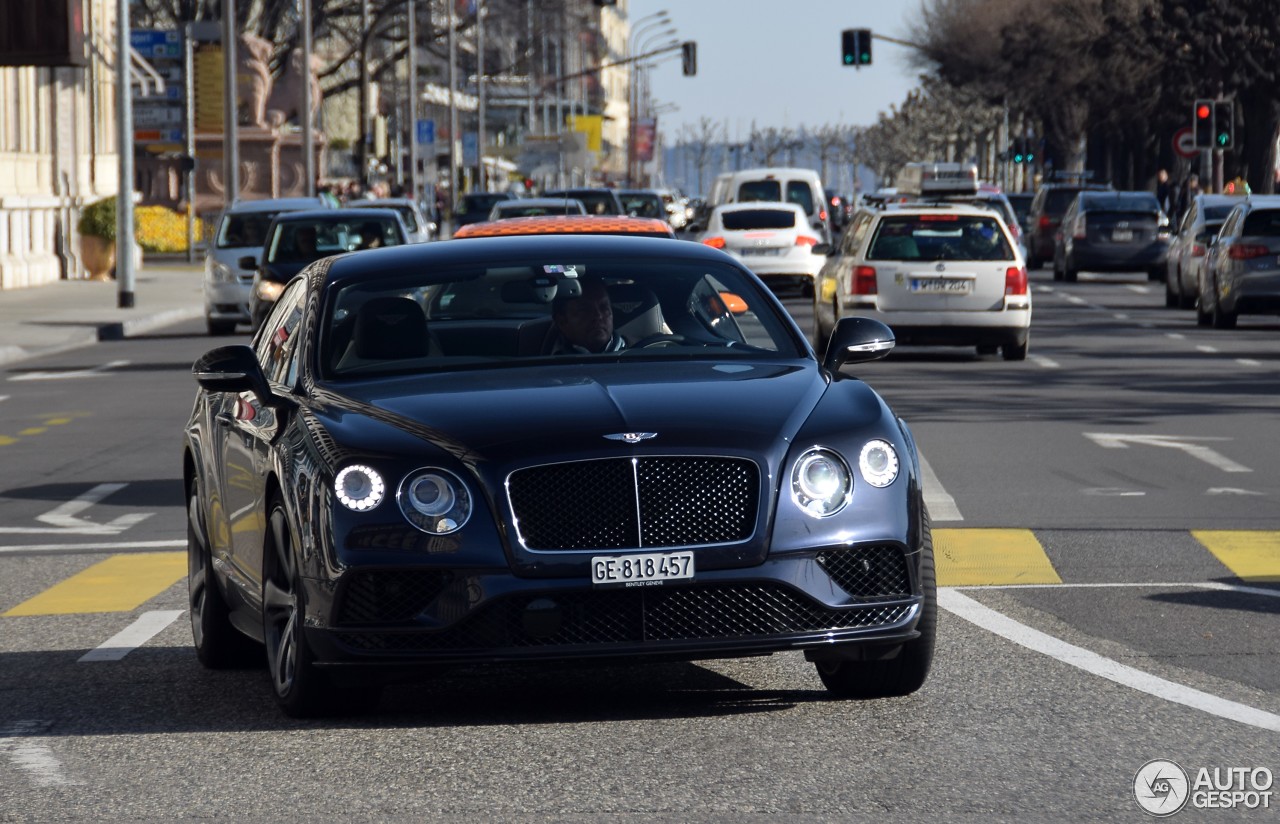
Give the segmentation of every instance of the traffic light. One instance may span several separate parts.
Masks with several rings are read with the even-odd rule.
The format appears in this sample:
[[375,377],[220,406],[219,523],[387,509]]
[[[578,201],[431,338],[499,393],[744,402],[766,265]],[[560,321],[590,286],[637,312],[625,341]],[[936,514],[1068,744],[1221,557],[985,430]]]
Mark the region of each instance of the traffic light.
[[1215,101],[1208,99],[1200,99],[1195,101],[1193,109],[1193,117],[1195,144],[1196,149],[1210,149],[1214,147],[1214,115]]
[[682,43],[682,67],[684,76],[695,76],[697,72],[697,46],[695,41],[687,41]]
[[1233,101],[1227,100],[1219,100],[1214,102],[1213,148],[1227,150],[1234,148],[1234,108]]
[[872,35],[869,29],[847,29],[842,31],[841,41],[842,49],[842,65],[858,67],[871,64],[872,52]]

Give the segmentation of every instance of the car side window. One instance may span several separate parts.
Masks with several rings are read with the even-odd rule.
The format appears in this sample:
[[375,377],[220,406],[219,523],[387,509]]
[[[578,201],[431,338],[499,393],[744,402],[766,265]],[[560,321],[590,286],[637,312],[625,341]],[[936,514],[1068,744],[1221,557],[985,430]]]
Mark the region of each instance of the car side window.
[[843,242],[845,247],[844,254],[854,255],[862,245],[866,237],[868,229],[872,222],[870,214],[861,214],[856,217],[854,225],[846,232]]
[[301,327],[303,300],[306,290],[305,279],[296,279],[290,284],[267,316],[255,345],[255,353],[268,380],[291,388],[296,381],[300,351],[299,342]]

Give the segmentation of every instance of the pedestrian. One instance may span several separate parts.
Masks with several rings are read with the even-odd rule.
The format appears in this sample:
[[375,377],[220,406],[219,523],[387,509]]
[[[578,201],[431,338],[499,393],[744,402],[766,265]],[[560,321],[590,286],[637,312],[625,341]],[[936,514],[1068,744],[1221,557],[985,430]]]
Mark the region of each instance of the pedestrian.
[[1172,220],[1177,205],[1176,188],[1170,181],[1168,171],[1162,168],[1158,172],[1157,177],[1156,196],[1161,209]]

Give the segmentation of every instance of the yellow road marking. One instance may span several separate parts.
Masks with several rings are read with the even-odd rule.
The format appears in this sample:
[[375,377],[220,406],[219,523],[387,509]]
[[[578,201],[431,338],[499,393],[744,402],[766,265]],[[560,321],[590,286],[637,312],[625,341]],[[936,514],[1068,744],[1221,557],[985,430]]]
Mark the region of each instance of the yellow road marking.
[[19,434],[23,436],[29,436],[43,433],[47,431],[47,427],[35,427],[21,430]]
[[44,423],[49,426],[58,425],[63,425],[72,422],[73,418],[69,417],[48,418]]
[[8,436],[0,435],[0,446],[10,445],[17,442],[17,439]]
[[1213,553],[1217,559],[1242,580],[1257,582],[1280,582],[1280,532],[1270,531],[1223,531],[1199,530],[1190,534]]
[[185,552],[164,552],[115,555],[90,567],[50,588],[4,613],[3,617],[131,611],[163,592],[187,574],[187,557]]
[[934,529],[933,534],[938,586],[1032,584],[1058,584],[1062,582],[1032,531],[1024,529]]

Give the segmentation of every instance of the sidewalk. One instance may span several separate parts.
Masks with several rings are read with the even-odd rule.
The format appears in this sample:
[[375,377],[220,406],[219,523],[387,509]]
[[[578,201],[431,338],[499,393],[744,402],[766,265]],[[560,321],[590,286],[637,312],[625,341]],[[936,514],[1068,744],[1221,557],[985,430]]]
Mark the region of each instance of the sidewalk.
[[202,264],[177,260],[147,260],[135,274],[133,309],[118,309],[119,284],[114,281],[60,281],[43,286],[0,291],[0,365],[110,340],[140,335],[170,324],[203,316]]

